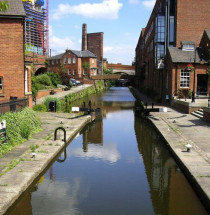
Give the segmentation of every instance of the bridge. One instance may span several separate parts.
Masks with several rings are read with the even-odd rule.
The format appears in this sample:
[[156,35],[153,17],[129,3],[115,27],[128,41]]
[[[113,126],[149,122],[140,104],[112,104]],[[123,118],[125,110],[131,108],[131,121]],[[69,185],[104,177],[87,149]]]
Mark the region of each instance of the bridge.
[[105,74],[103,75],[96,75],[91,77],[92,80],[115,80],[124,79],[133,80],[134,78],[134,76],[133,75],[119,74]]
[[107,66],[107,69],[112,69],[114,74],[120,74],[131,75],[135,75],[135,66],[133,65],[124,65],[120,63],[116,64],[109,64],[109,63],[105,66]]

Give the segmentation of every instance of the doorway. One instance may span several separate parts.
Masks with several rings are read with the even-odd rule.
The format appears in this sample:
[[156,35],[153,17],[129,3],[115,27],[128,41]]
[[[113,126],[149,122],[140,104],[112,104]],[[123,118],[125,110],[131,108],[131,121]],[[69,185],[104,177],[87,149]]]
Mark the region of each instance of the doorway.
[[208,75],[206,74],[200,74],[198,75],[197,76],[197,95],[200,96],[205,96],[207,95],[208,87],[207,89],[208,85]]

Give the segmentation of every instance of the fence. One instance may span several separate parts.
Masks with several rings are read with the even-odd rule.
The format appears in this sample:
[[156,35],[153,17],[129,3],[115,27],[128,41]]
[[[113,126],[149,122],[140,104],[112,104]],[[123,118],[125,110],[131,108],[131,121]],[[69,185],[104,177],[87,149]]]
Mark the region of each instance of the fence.
[[26,98],[20,98],[14,97],[10,97],[10,99],[11,100],[7,101],[0,102],[0,114],[2,114],[8,112],[14,112],[14,111],[23,109],[23,108],[28,106],[28,99]]

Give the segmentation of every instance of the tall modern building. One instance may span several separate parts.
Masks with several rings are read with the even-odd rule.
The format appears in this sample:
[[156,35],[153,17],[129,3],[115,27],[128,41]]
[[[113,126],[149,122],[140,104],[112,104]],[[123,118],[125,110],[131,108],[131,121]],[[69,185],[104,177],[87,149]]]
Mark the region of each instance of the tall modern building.
[[[142,29],[136,48],[136,86],[157,98],[163,97],[163,92],[167,85],[173,85],[176,78],[169,79],[170,71],[166,71],[166,62],[171,60],[170,51],[166,60],[167,54],[171,46],[183,51],[196,51],[196,47],[198,47],[205,29],[210,29],[210,7],[209,0],[201,0],[203,1],[195,0],[156,0],[156,2],[146,27]],[[193,56],[197,56],[191,54],[191,60],[189,57],[181,62],[184,69],[186,63],[194,62]],[[175,92],[170,92],[170,96],[176,95],[179,87],[176,87]],[[188,88],[192,90],[192,85],[189,84]],[[180,75],[175,74],[179,79]],[[191,81],[193,81],[193,77],[191,77]]]
[[49,54],[49,32],[48,13],[47,8],[48,4],[48,0],[44,1],[45,0],[22,0],[24,8],[26,15],[24,26],[24,38],[25,54],[25,58],[29,63],[33,63],[35,72],[44,68],[45,66],[45,62],[46,58]]

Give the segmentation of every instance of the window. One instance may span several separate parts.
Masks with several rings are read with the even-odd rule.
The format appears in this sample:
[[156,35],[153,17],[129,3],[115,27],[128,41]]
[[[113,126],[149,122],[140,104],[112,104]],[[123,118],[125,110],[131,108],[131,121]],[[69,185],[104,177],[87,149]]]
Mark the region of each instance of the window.
[[68,60],[68,64],[71,64],[71,58],[69,56]]
[[73,70],[73,75],[76,75],[76,69]]
[[71,69],[68,70],[68,75],[71,75]]
[[73,62],[75,65],[76,61],[76,58],[74,56],[73,58]]
[[0,93],[4,92],[3,91],[3,77],[0,77]]
[[65,65],[66,63],[66,59],[65,57],[63,61],[64,63]]
[[165,40],[165,16],[161,15],[158,15],[156,19],[156,23],[157,27],[156,32],[157,30],[156,34],[157,38],[157,42],[164,42]]
[[54,61],[53,60],[51,61],[52,65],[54,65]]
[[194,51],[195,49],[195,45],[193,44],[185,44],[182,46],[182,50],[185,51]]
[[25,93],[29,92],[28,91],[28,70],[29,69],[25,68],[25,78],[24,76],[25,80]]
[[189,71],[185,69],[181,69],[180,80],[180,88],[189,88],[190,80],[190,71]]
[[81,74],[81,70],[80,68],[78,73]]
[[96,59],[92,58],[92,64],[94,64],[95,60]]

